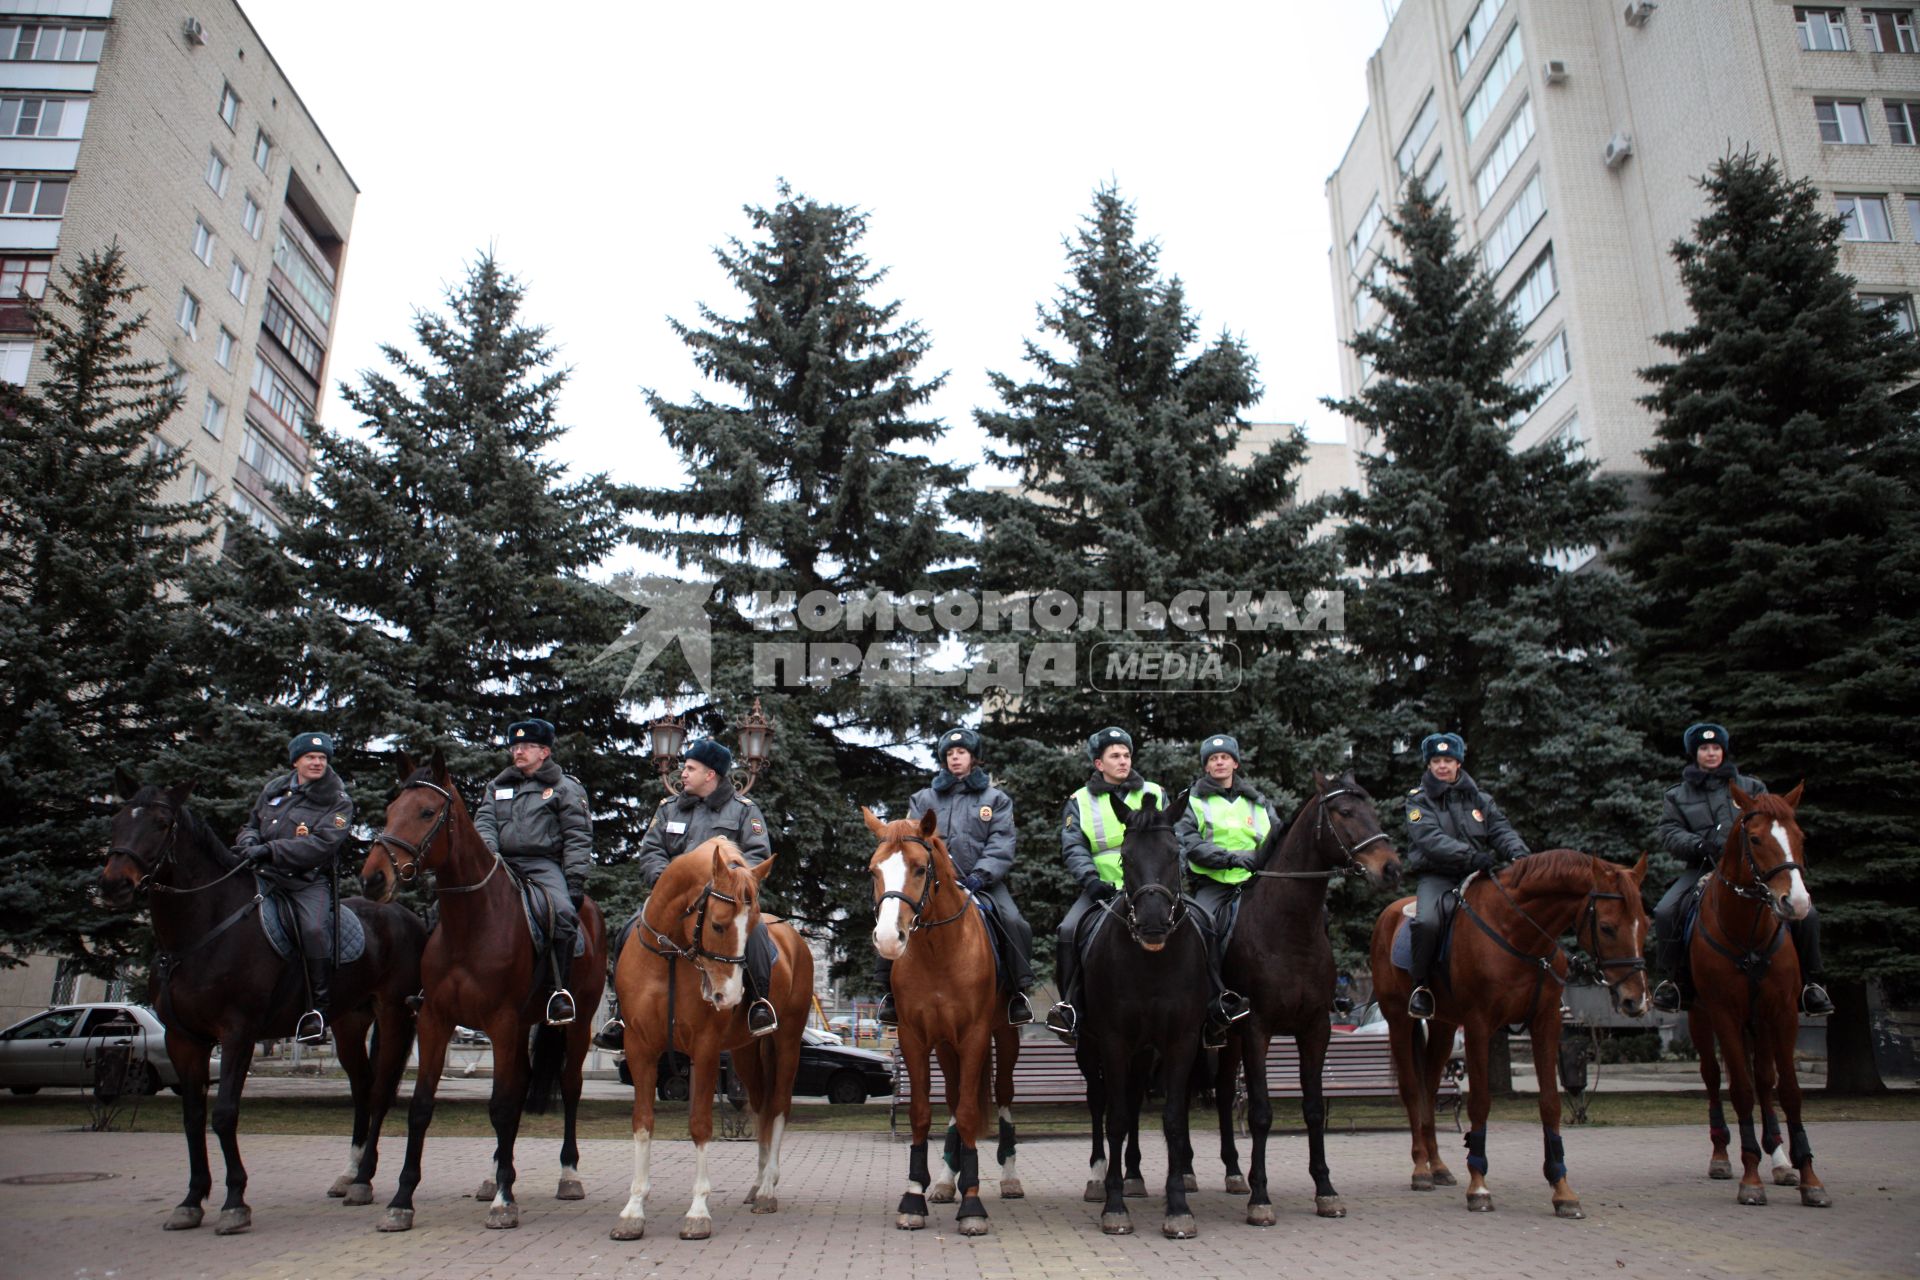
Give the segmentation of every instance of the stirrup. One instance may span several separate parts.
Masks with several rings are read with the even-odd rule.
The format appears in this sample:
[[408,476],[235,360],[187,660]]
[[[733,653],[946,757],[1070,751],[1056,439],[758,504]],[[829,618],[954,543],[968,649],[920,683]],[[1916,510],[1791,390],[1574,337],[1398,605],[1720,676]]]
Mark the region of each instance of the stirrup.
[[769,1001],[763,997],[753,1001],[748,1010],[748,1028],[751,1034],[757,1037],[770,1034],[778,1028],[779,1024],[777,1012]]
[[1416,1020],[1423,1021],[1431,1019],[1434,1014],[1434,998],[1428,986],[1423,984],[1414,988],[1408,999],[1408,1014]]
[[1055,1004],[1049,1011],[1045,1020],[1046,1027],[1070,1047],[1077,1047],[1077,1012],[1071,1004],[1062,1001]]
[[1231,990],[1223,989],[1218,1002],[1222,1017],[1230,1024],[1245,1018],[1251,1014],[1251,1005],[1243,996]]
[[294,1039],[301,1044],[323,1044],[327,1036],[327,1028],[324,1015],[316,1008],[303,1013],[296,1024]]
[[595,1034],[592,1041],[595,1046],[610,1051],[620,1051],[624,1046],[624,1024],[620,1018],[614,1017],[607,1020]]
[[1657,984],[1651,996],[1652,1007],[1657,1011],[1665,1013],[1679,1013],[1682,1007],[1682,995],[1677,983],[1671,979],[1666,979]]
[[898,1026],[898,1013],[892,994],[890,990],[881,1001],[876,1014],[876,1021],[882,1025],[891,1026]]
[[1834,1006],[1830,996],[1819,982],[1807,982],[1804,986],[1801,995],[1800,1008],[1810,1016],[1826,1016],[1834,1013]]
[[572,996],[565,988],[554,990],[546,1004],[545,1021],[548,1026],[564,1026],[575,1020],[576,1010]]
[[1015,991],[1009,997],[1006,1008],[1007,1017],[1011,1026],[1025,1025],[1033,1021],[1033,1009],[1025,992]]

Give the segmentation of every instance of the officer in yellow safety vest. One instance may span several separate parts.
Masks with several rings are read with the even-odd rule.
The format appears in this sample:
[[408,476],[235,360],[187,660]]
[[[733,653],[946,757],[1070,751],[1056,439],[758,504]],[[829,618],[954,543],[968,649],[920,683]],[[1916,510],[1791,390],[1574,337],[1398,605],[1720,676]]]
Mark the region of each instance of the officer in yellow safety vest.
[[1263,795],[1236,776],[1241,765],[1240,746],[1232,736],[1221,734],[1202,741],[1203,774],[1190,787],[1188,807],[1176,827],[1182,850],[1195,877],[1193,894],[1210,922],[1220,919],[1222,908],[1238,895],[1240,886],[1252,877],[1257,858],[1272,831],[1285,828]]

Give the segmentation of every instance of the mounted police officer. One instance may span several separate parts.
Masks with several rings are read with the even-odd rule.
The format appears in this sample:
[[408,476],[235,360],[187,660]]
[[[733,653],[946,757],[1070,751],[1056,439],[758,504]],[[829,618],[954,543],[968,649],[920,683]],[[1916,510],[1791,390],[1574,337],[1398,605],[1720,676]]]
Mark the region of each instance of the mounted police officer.
[[[942,764],[926,787],[911,796],[908,818],[916,821],[929,811],[936,813],[937,828],[960,875],[963,888],[991,902],[999,952],[1012,993],[1006,1006],[1009,1022],[1017,1026],[1033,1020],[1027,993],[1033,979],[1030,965],[1032,932],[1010,894],[1008,881],[1015,855],[1015,830],[1012,799],[992,782],[979,764],[981,738],[975,731],[958,726],[941,735],[937,746]],[[874,972],[885,992],[877,1020],[890,1026],[898,1023],[890,985],[892,961],[881,959]]]
[[[1736,784],[1750,796],[1768,791],[1763,781],[1740,773],[1730,757],[1730,733],[1720,724],[1704,722],[1691,725],[1683,732],[1683,753],[1690,763],[1683,767],[1681,782],[1667,791],[1656,837],[1661,847],[1682,862],[1682,870],[1654,910],[1657,962],[1666,976],[1651,996],[1655,1009],[1670,1013],[1679,1011],[1683,994],[1692,994],[1683,926],[1686,905],[1705,875],[1715,867],[1737,816],[1728,785]],[[1809,1014],[1830,1014],[1834,1006],[1820,982],[1821,966],[1818,918],[1811,909],[1806,918],[1791,925],[1803,976],[1802,1008]]]
[[262,790],[236,840],[234,851],[272,874],[272,881],[292,899],[313,1007],[300,1017],[294,1035],[305,1044],[325,1041],[332,962],[332,877],[339,852],[349,838],[355,808],[339,776],[330,768],[335,742],[325,733],[310,732],[295,736],[287,746],[291,773],[275,778]]
[[[713,837],[724,837],[738,846],[749,865],[757,865],[772,854],[766,821],[756,804],[737,794],[729,776],[733,761],[731,750],[710,738],[693,741],[685,750],[680,775],[681,793],[662,800],[639,845],[639,869],[644,882],[650,890],[673,858]],[[767,996],[776,950],[764,920],[748,935],[745,969],[749,997],[748,1027],[754,1036],[768,1035],[778,1027],[778,1016]],[[619,1035],[618,1014],[601,1031],[602,1038]]]
[[546,896],[550,922],[548,952],[553,990],[546,1005],[545,1020],[550,1026],[571,1023],[577,1012],[564,977],[571,963],[578,926],[578,913],[592,861],[592,817],[585,788],[577,779],[565,774],[552,758],[556,727],[544,719],[532,718],[509,725],[507,735],[511,764],[492,780],[487,798],[474,810],[474,824],[487,848],[504,859],[520,877],[539,886]]
[[1424,1020],[1434,1015],[1434,999],[1428,985],[1442,939],[1440,918],[1443,897],[1471,872],[1490,872],[1500,858],[1519,859],[1531,852],[1489,794],[1464,772],[1466,745],[1460,735],[1442,732],[1428,735],[1420,745],[1426,772],[1421,785],[1407,795],[1406,810],[1410,840],[1409,873],[1417,879],[1415,916],[1411,926],[1410,1016]]
[[1213,942],[1209,952],[1212,984],[1218,1009],[1207,1030],[1209,1047],[1221,1038],[1225,1025],[1251,1012],[1239,994],[1226,990],[1221,974],[1230,905],[1253,875],[1256,861],[1270,834],[1286,826],[1262,794],[1237,776],[1243,759],[1236,738],[1218,733],[1201,742],[1202,775],[1189,788],[1187,807],[1176,825],[1176,833],[1193,877],[1193,895]]

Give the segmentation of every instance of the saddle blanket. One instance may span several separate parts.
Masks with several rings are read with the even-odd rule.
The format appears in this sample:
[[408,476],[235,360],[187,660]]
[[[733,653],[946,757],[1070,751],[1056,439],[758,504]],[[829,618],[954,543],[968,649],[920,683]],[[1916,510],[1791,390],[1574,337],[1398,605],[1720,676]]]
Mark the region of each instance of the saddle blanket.
[[[1404,916],[1397,926],[1390,949],[1390,961],[1398,969],[1408,973],[1411,969],[1411,946],[1412,904],[1409,903]],[[1435,962],[1434,980],[1443,983],[1447,977],[1452,937],[1451,923],[1456,899],[1450,894],[1443,902],[1440,950]]]
[[[546,915],[545,890],[537,890],[533,882],[516,878],[516,882],[520,890],[523,908],[528,922],[535,952],[543,953],[547,946],[547,937],[543,926]],[[584,954],[586,941],[584,930],[576,928],[572,956],[578,957]],[[536,901],[536,891],[540,896]]]
[[[262,895],[261,918],[263,928],[275,952],[285,960],[297,952],[297,928],[290,903],[273,891],[275,887],[256,875],[256,890]],[[365,927],[359,916],[353,910],[344,908],[340,912],[339,944],[341,953],[335,959],[336,966],[350,964],[360,959],[365,951]]]

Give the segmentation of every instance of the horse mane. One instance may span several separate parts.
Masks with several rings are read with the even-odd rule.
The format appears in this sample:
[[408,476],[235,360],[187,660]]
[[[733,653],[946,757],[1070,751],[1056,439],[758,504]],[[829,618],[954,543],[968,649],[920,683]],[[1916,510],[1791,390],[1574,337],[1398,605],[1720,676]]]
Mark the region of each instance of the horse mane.
[[1565,881],[1582,882],[1592,874],[1592,864],[1597,861],[1611,867],[1617,865],[1597,856],[1573,849],[1561,848],[1538,851],[1516,860],[1500,871],[1502,885],[1510,889],[1525,887],[1550,887]]
[[167,804],[175,809],[177,821],[184,827],[189,838],[204,856],[224,870],[233,867],[237,861],[227,841],[187,802],[175,804],[165,787],[150,783],[142,785],[133,797],[125,803],[131,806],[146,806],[157,802]]

